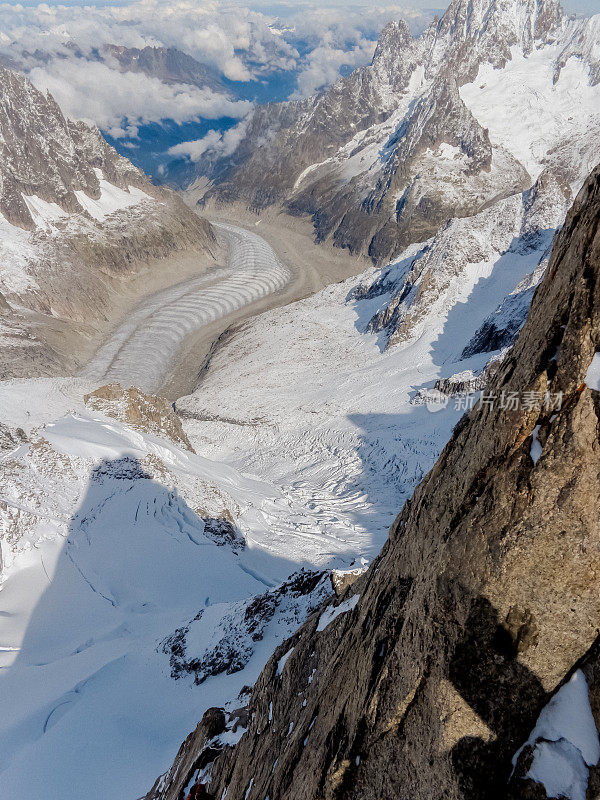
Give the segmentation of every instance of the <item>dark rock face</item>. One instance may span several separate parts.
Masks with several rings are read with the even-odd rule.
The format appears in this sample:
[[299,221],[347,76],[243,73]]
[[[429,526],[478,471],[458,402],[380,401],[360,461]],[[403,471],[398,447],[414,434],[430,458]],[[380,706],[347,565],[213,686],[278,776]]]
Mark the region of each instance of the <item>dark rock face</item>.
[[154,786],[147,796],[147,800],[156,800],[164,796],[167,791],[171,796],[180,800],[184,800],[186,787],[188,787],[196,772],[205,768],[219,753],[222,748],[218,741],[219,737],[226,729],[226,716],[222,709],[212,708],[206,712],[194,732],[190,734],[180,748],[172,768],[166,773],[158,778]]
[[[480,403],[461,420],[438,462],[396,519],[381,555],[364,575],[307,621],[293,637],[279,647],[263,671],[250,697],[248,729],[234,748],[225,748],[212,763],[210,790],[215,797],[236,800],[380,800],[402,798],[414,800],[545,797],[544,788],[527,778],[527,764],[521,764],[509,787],[513,754],[526,742],[540,712],[554,691],[580,666],[588,679],[590,704],[597,726],[600,721],[600,692],[598,648],[600,549],[600,393],[585,386],[586,371],[600,345],[600,170],[596,169],[579,195],[554,246],[547,272],[535,295],[529,317],[517,341],[492,378],[490,391],[538,398],[511,410]],[[544,403],[545,392],[562,393],[562,406],[550,410]],[[173,800],[178,797],[172,783],[149,797]],[[598,785],[598,768],[590,769],[590,792]],[[192,744],[197,758],[206,736]],[[282,671],[277,666],[292,647]],[[533,456],[534,441],[542,450]]]
[[527,312],[527,308],[519,308],[518,311],[523,313],[519,313],[509,319],[507,324],[501,328],[492,320],[486,320],[468,345],[464,349],[462,353],[462,358],[468,358],[476,354],[492,352],[503,349],[511,345],[515,340],[521,327],[524,323],[526,318]]
[[446,379],[441,379],[435,382],[434,389],[444,394],[451,395],[471,394],[485,388],[487,380],[485,374],[471,377],[463,377],[459,374]]
[[218,546],[227,546],[238,554],[246,548],[246,541],[242,534],[231,519],[221,518],[203,517],[204,527],[204,535],[211,539]]

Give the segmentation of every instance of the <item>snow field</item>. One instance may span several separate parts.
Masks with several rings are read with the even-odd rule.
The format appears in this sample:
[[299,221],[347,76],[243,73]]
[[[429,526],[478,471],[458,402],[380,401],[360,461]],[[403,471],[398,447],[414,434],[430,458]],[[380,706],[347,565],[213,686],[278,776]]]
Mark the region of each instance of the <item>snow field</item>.
[[600,125],[600,85],[590,86],[588,65],[579,58],[570,57],[560,72],[558,80],[554,82],[555,66],[561,52],[561,43],[536,49],[526,57],[516,45],[512,49],[512,57],[503,70],[496,70],[489,64],[482,64],[474,81],[460,88],[461,97],[480,124],[488,129],[492,143],[504,147],[522,163],[534,182],[548,161],[548,156],[556,146],[570,139],[581,136]]

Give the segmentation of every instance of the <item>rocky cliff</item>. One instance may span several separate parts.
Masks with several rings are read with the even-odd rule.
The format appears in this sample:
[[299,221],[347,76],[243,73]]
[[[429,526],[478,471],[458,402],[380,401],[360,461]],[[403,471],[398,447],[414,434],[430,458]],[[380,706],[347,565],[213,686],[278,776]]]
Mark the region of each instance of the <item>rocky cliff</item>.
[[25,77],[0,67],[0,213],[9,222],[23,228],[35,229],[34,212],[26,197],[34,195],[45,202],[54,203],[65,212],[83,211],[75,193],[80,190],[93,199],[100,199],[100,183],[96,170],[100,169],[106,180],[123,189],[131,185],[141,188],[147,183],[143,175],[108,145],[99,132],[86,125],[67,120],[51,96],[42,94]]
[[[270,659],[249,697],[246,730],[240,738],[240,719],[212,709],[184,744],[171,771],[160,780],[149,797],[176,800],[197,776],[210,781],[211,795],[222,800],[313,800],[405,798],[596,797],[600,782],[597,726],[600,721],[600,664],[598,660],[600,533],[598,510],[600,462],[600,247],[600,171],[598,167],[580,192],[555,243],[545,277],[535,293],[528,319],[514,347],[499,367],[486,396],[459,423],[438,462],[403,509],[379,558],[339,596],[323,605]],[[548,760],[561,763],[557,778],[548,777]]]
[[[582,142],[593,142],[598,130],[597,100],[576,100],[579,91],[593,92],[598,83],[598,21],[567,20],[556,0],[453,0],[445,14],[414,40],[403,22],[391,23],[383,30],[372,64],[351,74],[323,93],[305,100],[258,107],[244,127],[241,143],[231,158],[215,160],[210,151],[198,167],[217,182],[203,202],[241,200],[256,210],[277,202],[293,213],[312,215],[317,238],[371,256],[375,263],[386,263],[413,242],[424,241],[436,233],[449,219],[474,215],[511,195],[530,189],[546,166],[566,168],[581,160],[576,154]],[[532,134],[541,120],[537,105],[544,96],[543,108],[552,106],[555,123],[539,139]],[[519,127],[507,133],[503,120],[520,119]],[[594,164],[587,164],[575,192]],[[568,141],[570,155],[556,151]],[[540,151],[533,159],[527,152],[533,147]],[[483,92],[486,102],[477,102]]]

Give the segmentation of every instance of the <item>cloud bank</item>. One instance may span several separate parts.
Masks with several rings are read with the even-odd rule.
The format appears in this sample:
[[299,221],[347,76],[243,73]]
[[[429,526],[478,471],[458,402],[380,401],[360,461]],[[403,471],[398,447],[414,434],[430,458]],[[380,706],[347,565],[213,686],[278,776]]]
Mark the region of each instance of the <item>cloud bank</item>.
[[227,96],[213,92],[209,89],[180,84],[167,84],[158,79],[139,73],[127,72],[121,73],[100,62],[79,60],[75,70],[69,60],[55,60],[43,67],[35,67],[28,75],[37,88],[51,93],[67,116],[95,124],[115,138],[136,136],[138,125],[169,118],[179,124],[199,118],[216,119],[224,117],[241,118],[251,110],[252,104],[245,101],[232,101]]
[[[0,61],[28,74],[37,87],[52,93],[68,116],[92,122],[115,138],[136,138],[139,126],[168,119],[180,124],[200,120],[243,119],[252,106],[238,87],[258,87],[284,74],[293,77],[285,84],[294,98],[307,96],[338,79],[341,69],[346,71],[370,62],[379,30],[389,21],[403,16],[418,31],[430,19],[430,15],[394,4],[375,7],[369,4],[354,6],[303,4],[283,2],[251,8],[241,0],[137,0],[116,5],[101,5],[95,5],[0,5]],[[107,50],[108,44],[129,48],[159,47],[174,48],[211,67],[216,76],[238,83],[229,90],[218,80],[216,87],[162,79],[142,71],[127,71]],[[176,145],[172,153],[195,159],[209,148],[228,152],[235,138],[235,128],[224,133],[216,129],[195,142]]]
[[180,143],[169,148],[168,154],[174,157],[186,157],[193,162],[199,161],[204,154],[208,152],[220,157],[227,157],[233,153],[245,135],[248,120],[244,120],[234,127],[224,132],[211,130],[203,137],[199,139]]

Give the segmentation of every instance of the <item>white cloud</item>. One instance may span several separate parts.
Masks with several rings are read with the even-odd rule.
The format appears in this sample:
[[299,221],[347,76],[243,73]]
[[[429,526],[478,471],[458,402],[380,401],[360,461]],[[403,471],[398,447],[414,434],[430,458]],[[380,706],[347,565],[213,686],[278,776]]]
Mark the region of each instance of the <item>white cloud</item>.
[[193,162],[198,161],[205,153],[209,153],[224,157],[231,155],[235,150],[244,136],[247,128],[247,121],[245,120],[236,126],[223,133],[211,129],[205,136],[200,139],[181,143],[171,147],[168,151],[169,155],[176,157],[187,157]]
[[[136,134],[135,125],[169,118],[180,124],[197,118],[215,119],[226,116],[240,119],[251,110],[251,103],[233,101],[206,88],[201,89],[188,85],[163,83],[158,79],[134,72],[121,73],[100,62],[78,60],[76,70],[71,60],[54,59],[47,66],[34,68],[30,73],[30,78],[37,88],[50,91],[68,117],[76,119],[85,119],[96,124],[116,137]],[[124,127],[123,120],[130,122]]]
[[294,93],[293,98],[307,97],[324,87],[334,82],[338,76],[342,67],[355,67],[363,65],[372,59],[376,44],[372,41],[361,39],[359,43],[348,50],[337,48],[328,43],[315,48],[309,55],[307,65],[303,68],[298,77],[298,90]]
[[[91,120],[115,136],[135,135],[137,125],[169,118],[182,123],[198,118],[213,119],[225,116],[241,119],[248,111],[248,103],[236,103],[222,94],[187,85],[165,84],[142,73],[125,73],[102,52],[107,43],[139,48],[150,46],[174,47],[217,69],[225,77],[235,81],[263,81],[274,70],[290,71],[298,75],[297,97],[305,96],[338,79],[340,69],[357,67],[370,61],[378,32],[390,19],[411,17],[418,26],[424,19],[422,12],[408,11],[400,6],[338,5],[336,0],[330,0],[325,8],[314,0],[303,4],[282,1],[275,8],[266,0],[262,11],[249,9],[243,0],[125,0],[122,5],[0,5],[0,55],[17,64],[41,88],[51,92],[69,116]],[[255,0],[254,9],[259,8],[261,0]]]
[[[237,8],[208,0],[182,0],[171,2],[156,0],[139,0],[120,6],[39,6],[2,5],[1,33],[11,41],[14,49],[24,48],[31,54],[37,49],[66,56],[72,56],[72,42],[87,57],[104,44],[117,44],[129,47],[160,46],[177,47],[203,62],[210,63],[231,79],[246,81],[255,77],[245,62],[255,62],[259,68],[289,68],[297,55],[293,47],[274,35],[269,28],[270,18],[246,8]],[[0,46],[6,53],[6,43],[0,42]]]

